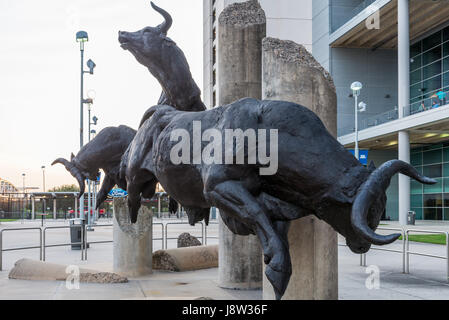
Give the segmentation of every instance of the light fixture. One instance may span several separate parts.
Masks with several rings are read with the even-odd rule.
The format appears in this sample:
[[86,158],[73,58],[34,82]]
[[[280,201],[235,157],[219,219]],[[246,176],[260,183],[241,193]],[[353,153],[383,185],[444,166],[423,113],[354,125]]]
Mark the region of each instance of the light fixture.
[[93,100],[96,98],[96,91],[92,89],[87,92],[87,97]]
[[98,119],[95,115],[92,119],[94,125],[98,125],[97,124]]
[[78,31],[76,34],[76,41],[78,42],[85,43],[83,42],[88,42],[88,33],[84,31]]
[[359,96],[360,92],[360,91],[363,87],[362,83],[357,81],[351,84],[351,90],[353,91],[353,95],[355,96]]
[[92,74],[94,74],[94,69],[96,66],[96,65],[90,58],[87,62],[87,65],[89,69],[89,73]]
[[358,111],[361,112],[365,112],[367,107],[366,103],[364,103],[363,101],[359,103],[358,106]]

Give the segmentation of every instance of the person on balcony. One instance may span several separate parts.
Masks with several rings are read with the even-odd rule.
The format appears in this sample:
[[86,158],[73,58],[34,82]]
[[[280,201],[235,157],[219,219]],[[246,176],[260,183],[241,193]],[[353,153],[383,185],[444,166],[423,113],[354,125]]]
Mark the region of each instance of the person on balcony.
[[436,101],[432,101],[432,109],[438,108],[439,106],[439,105]]
[[442,105],[446,105],[446,92],[442,91],[441,89],[436,95],[438,96],[439,101],[439,105],[444,106]]

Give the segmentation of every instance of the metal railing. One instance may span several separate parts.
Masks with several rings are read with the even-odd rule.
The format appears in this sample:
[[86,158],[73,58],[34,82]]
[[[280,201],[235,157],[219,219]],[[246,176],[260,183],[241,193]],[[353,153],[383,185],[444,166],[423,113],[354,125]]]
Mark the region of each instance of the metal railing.
[[[406,273],[410,273],[410,255],[416,255],[429,257],[433,258],[446,259],[446,279],[449,283],[449,232],[443,231],[420,230],[416,229],[410,229],[406,231],[406,238],[405,242],[406,242],[405,248],[406,260]],[[438,234],[444,234],[446,237],[446,244],[445,242],[446,250],[446,255],[444,256],[435,255],[419,252],[410,251],[410,241],[409,237],[410,233],[415,233]]]
[[[109,240],[91,241],[89,243],[88,239],[87,234],[88,236],[88,232],[84,231],[85,235],[86,235],[85,242],[86,246],[84,249],[84,260],[87,261],[87,251],[89,244],[100,244],[109,243],[113,243],[113,240]],[[113,224],[99,224],[95,225],[95,228],[108,227],[113,227]],[[88,226],[86,225],[81,229],[84,229]],[[83,238],[82,235],[81,238]]]
[[46,242],[46,231],[48,230],[61,229],[69,229],[72,227],[70,226],[64,226],[44,227],[43,229],[41,245],[43,254],[41,259],[42,261],[46,261],[46,248],[55,247],[59,247],[75,245],[80,245],[81,247],[81,259],[83,262],[84,258],[83,253],[86,241],[85,235],[86,233],[85,227],[81,225],[76,226],[81,228],[81,241],[76,243],[67,243],[55,244],[47,245]]
[[[80,245],[81,255],[81,261],[88,261],[87,251],[88,245],[93,244],[113,243],[113,240],[88,241],[88,233],[86,230],[87,225],[76,225],[73,227],[81,229],[81,239],[85,239],[78,242],[47,244],[48,238],[48,230],[65,229],[69,229],[74,226],[51,226],[41,227],[7,228],[0,230],[0,270],[2,272],[3,252],[12,251],[16,251],[32,249],[39,249],[39,260],[46,261],[47,248]],[[11,248],[3,249],[3,232],[24,231],[28,230],[39,230],[39,246],[31,246]],[[173,240],[178,238],[176,237],[168,237],[168,225],[189,225],[189,222],[172,222],[160,223],[153,223],[153,226],[157,225],[161,227],[161,238],[152,238],[153,241],[161,241],[162,249],[168,249],[168,240]],[[201,226],[201,236],[199,236],[202,244],[207,245],[207,239],[218,239],[218,236],[207,236],[207,226],[202,222],[198,222]],[[97,224],[94,228],[109,227],[113,227],[113,224]],[[217,225],[219,222],[210,222],[209,225]]]
[[[171,225],[189,225],[189,223],[187,222],[169,222],[164,224],[165,232],[165,249],[167,249],[168,245],[168,240],[174,240],[179,238],[177,237],[168,237],[168,226]],[[201,225],[201,243],[203,244],[205,243],[204,238],[204,224],[201,220],[201,222],[196,222]]]
[[[161,227],[161,238],[154,238],[154,235],[153,237],[152,239],[154,243],[155,239],[157,241],[161,241],[161,246],[163,250],[164,248],[164,224],[162,223],[153,223],[153,232],[154,230],[154,226],[156,225],[160,225]],[[154,232],[152,233],[154,234]]]
[[[402,249],[402,250],[393,249],[380,247],[371,247],[371,250],[379,251],[383,251],[397,253],[401,253],[402,255],[402,269],[404,274],[406,270],[405,245],[406,233],[404,229],[400,228],[378,227],[377,230],[392,231],[399,231],[401,234],[403,240]],[[366,268],[366,253],[360,255],[360,266],[365,266]]]
[[[39,258],[41,261],[43,256],[42,247],[42,229],[37,227],[31,227],[29,228],[14,228],[4,229],[0,230],[0,271],[2,271],[3,256],[3,252],[11,251],[15,251],[33,249],[40,249],[40,253]],[[5,232],[19,231],[28,230],[39,230],[39,246],[20,247],[4,249],[3,246],[3,233]]]
[[[218,239],[218,235],[216,236],[208,236],[207,234],[207,230],[208,226],[204,226],[204,245],[207,245],[207,240],[208,238],[213,239]],[[216,222],[209,222],[209,225],[217,225],[220,223]]]

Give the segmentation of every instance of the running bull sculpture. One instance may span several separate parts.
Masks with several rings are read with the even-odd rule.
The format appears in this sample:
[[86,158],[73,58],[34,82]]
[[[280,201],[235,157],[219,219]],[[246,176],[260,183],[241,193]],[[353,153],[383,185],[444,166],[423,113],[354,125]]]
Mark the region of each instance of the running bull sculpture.
[[97,197],[96,208],[98,208],[106,199],[109,193],[116,184],[125,191],[127,188],[125,178],[119,176],[121,160],[126,151],[136,134],[136,130],[126,126],[122,125],[118,127],[108,127],[100,131],[94,139],[84,146],[81,149],[75,157],[72,153],[70,162],[63,158],[56,159],[51,165],[63,164],[66,168],[78,182],[80,190],[79,197],[84,194],[85,186],[85,179],[95,180],[98,174],[100,168],[105,172],[105,177]]
[[[129,147],[129,156],[122,160],[121,175],[126,177],[129,196],[128,200],[132,222],[136,222],[142,195],[153,193],[158,181],[166,191],[186,208],[191,224],[209,218],[209,206],[219,207],[222,218],[231,231],[241,235],[256,234],[262,244],[267,277],[273,286],[278,300],[285,293],[291,274],[291,265],[287,235],[290,221],[312,214],[325,221],[346,238],[348,246],[355,253],[366,253],[372,244],[385,245],[397,240],[400,234],[380,235],[375,232],[385,208],[386,200],[385,192],[393,175],[402,173],[424,184],[435,184],[435,180],[423,176],[407,163],[396,160],[387,162],[377,169],[372,166],[365,168],[328,132],[319,118],[307,108],[290,102],[243,99],[232,104],[206,111],[186,112],[176,104],[154,106],[147,111],[142,121],[141,126]],[[171,156],[173,150],[179,150],[179,141],[173,138],[175,132],[184,132],[191,137],[195,134],[195,122],[200,124],[202,136],[207,130],[218,130],[224,138],[226,130],[268,130],[278,130],[278,141],[270,139],[270,143],[277,143],[278,169],[273,175],[260,175],[259,171],[265,165],[258,160],[253,164],[250,159],[254,149],[244,147],[244,164],[224,164],[197,162],[199,154],[194,154],[195,147],[181,149],[188,152],[188,160],[176,165]],[[134,33],[120,32],[119,40],[123,48],[131,52],[140,63],[149,68],[157,78],[159,66],[164,65],[169,69],[172,55],[179,54],[165,35],[171,20],[167,12],[152,6],[166,17],[166,22],[156,28],[147,28]],[[171,76],[175,82],[180,73],[185,75],[185,70],[173,64]],[[162,50],[165,61],[154,61],[155,50]],[[255,145],[263,144],[267,141],[259,135]],[[228,152],[227,147],[215,148],[213,152]],[[234,156],[238,150],[233,141],[230,145]],[[201,141],[200,150],[204,150],[210,142]],[[170,94],[165,93],[175,102],[176,98]]]

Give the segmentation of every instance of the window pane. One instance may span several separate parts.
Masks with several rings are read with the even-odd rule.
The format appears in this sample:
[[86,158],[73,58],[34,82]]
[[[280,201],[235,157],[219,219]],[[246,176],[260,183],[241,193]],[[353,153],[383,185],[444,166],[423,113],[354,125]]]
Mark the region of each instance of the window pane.
[[442,220],[442,208],[424,208],[424,220]]
[[427,66],[423,68],[423,79],[427,79],[433,77],[442,73],[441,64],[441,60]]
[[419,195],[411,195],[411,206],[414,207],[423,207],[423,197],[420,193]]
[[411,164],[414,166],[422,165],[422,153],[420,152],[418,153],[412,153],[411,156]]
[[446,56],[448,56],[449,54],[449,42],[445,42],[447,43],[443,44],[443,57]]
[[449,208],[445,208],[444,211],[444,220],[449,220]]
[[[419,55],[411,59],[410,68],[410,70],[415,70],[421,67],[422,65],[421,61],[422,59],[422,55]],[[449,61],[448,63],[448,68],[449,66]]]
[[434,185],[424,185],[423,189],[425,194],[435,193],[439,193],[443,192],[443,183],[442,178],[438,178],[435,180],[439,181]]
[[416,216],[415,215],[416,220],[422,220],[423,218],[423,208],[411,208],[411,210],[415,212]]
[[[449,177],[449,163],[445,163],[444,165],[443,163],[443,176],[445,177]],[[449,190],[448,191],[449,193]]]
[[411,180],[411,187],[410,185],[411,190],[411,194],[422,194],[423,192],[423,185],[417,181],[413,180]]
[[421,41],[420,41],[415,44],[411,46],[410,51],[410,57],[414,57],[419,54],[421,53]]
[[445,192],[449,193],[449,178],[445,178],[444,181],[444,188],[443,192]]
[[439,150],[435,150],[431,151],[423,152],[423,162],[426,166],[426,164],[441,163],[442,161],[442,151],[440,148]]
[[425,51],[432,48],[441,43],[442,39],[441,31],[438,32],[426,38],[422,41],[423,47],[423,51]]
[[443,156],[444,162],[449,162],[449,148],[444,148],[443,151]]
[[443,87],[445,87],[449,86],[449,72],[447,72],[443,74]]
[[443,41],[445,41],[449,40],[449,27],[445,27],[447,28],[443,29]]
[[422,95],[421,86],[421,82],[410,87],[410,96],[411,98],[420,97]]
[[443,194],[444,203],[444,207],[445,207],[449,208],[449,193],[444,193],[446,194]]
[[424,166],[423,169],[423,174],[428,177],[433,178],[438,178],[443,176],[442,173],[442,165],[440,164],[436,165]]
[[436,194],[427,194],[423,195],[423,207],[443,207],[443,201],[441,192]]
[[423,71],[420,69],[418,70],[417,70],[411,73],[411,77],[410,80],[412,85],[414,84],[422,81],[421,72]]
[[442,46],[440,45],[422,54],[423,60],[423,65],[426,65],[434,62],[442,58]]
[[424,81],[422,86],[425,91],[425,92],[429,92],[434,91],[441,88],[442,80],[442,76],[440,75]]

